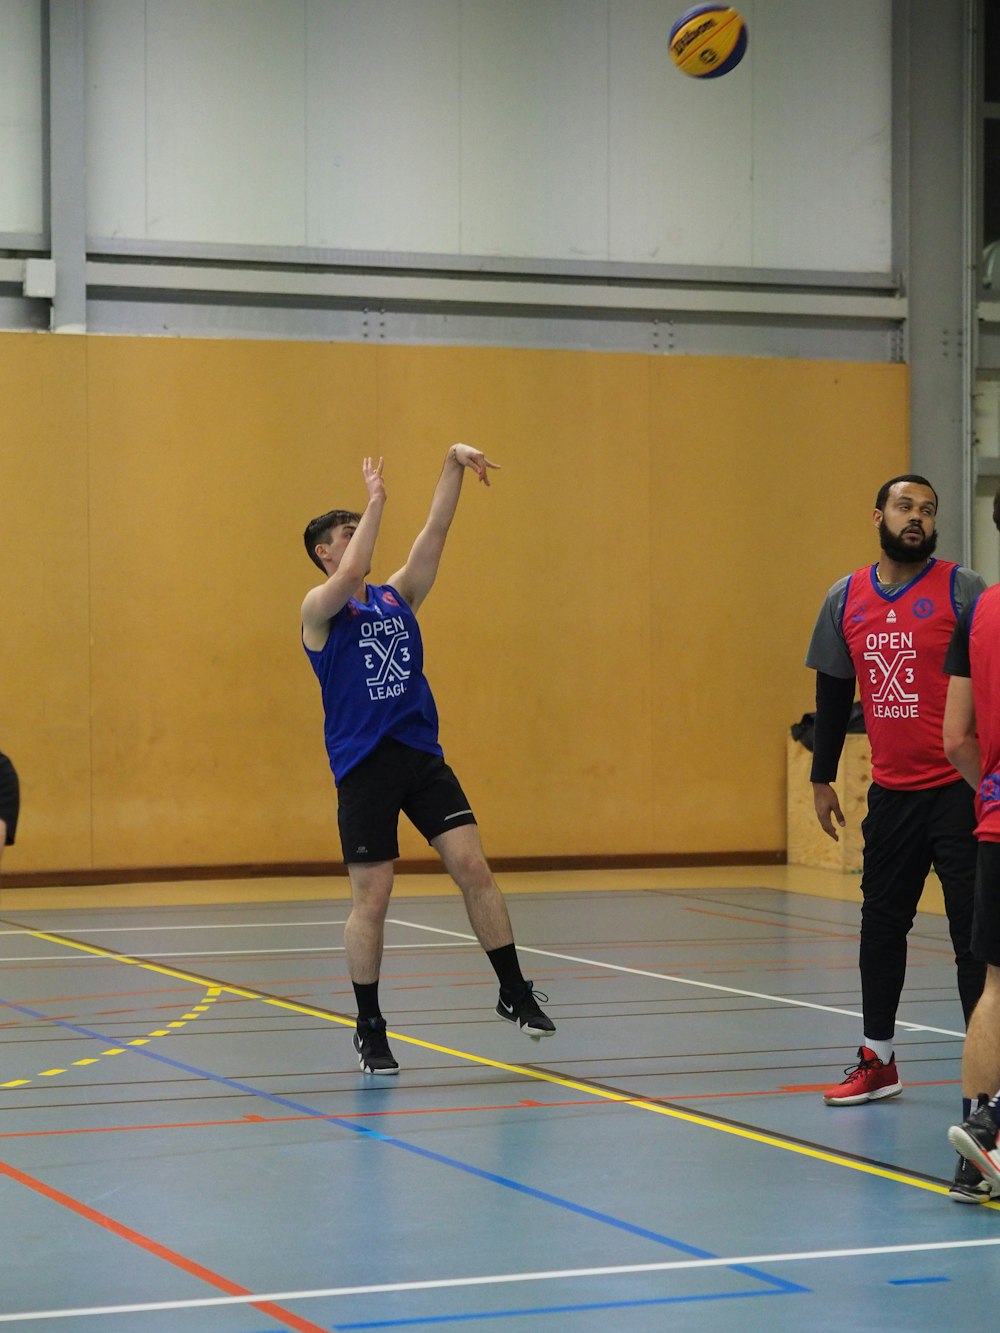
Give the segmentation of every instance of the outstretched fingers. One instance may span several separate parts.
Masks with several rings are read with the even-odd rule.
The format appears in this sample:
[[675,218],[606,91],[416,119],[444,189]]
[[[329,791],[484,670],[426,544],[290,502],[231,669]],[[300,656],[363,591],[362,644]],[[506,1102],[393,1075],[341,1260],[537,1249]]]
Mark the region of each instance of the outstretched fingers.
[[375,464],[370,456],[363,460],[362,469],[365,482],[370,498],[378,496],[385,497],[385,490],[383,478],[383,459],[381,456]]

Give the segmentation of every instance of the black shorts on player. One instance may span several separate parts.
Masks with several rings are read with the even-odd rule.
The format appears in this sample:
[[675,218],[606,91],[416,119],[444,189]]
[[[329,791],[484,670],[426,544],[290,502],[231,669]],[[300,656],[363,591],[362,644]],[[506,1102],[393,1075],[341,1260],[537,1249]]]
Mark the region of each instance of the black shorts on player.
[[975,891],[975,900],[971,948],[974,958],[1000,969],[1000,843],[979,841]]
[[402,811],[429,842],[451,828],[477,823],[474,814],[454,773],[443,758],[387,739],[345,776],[338,785],[338,822],[345,863],[377,863],[398,858],[398,818]]

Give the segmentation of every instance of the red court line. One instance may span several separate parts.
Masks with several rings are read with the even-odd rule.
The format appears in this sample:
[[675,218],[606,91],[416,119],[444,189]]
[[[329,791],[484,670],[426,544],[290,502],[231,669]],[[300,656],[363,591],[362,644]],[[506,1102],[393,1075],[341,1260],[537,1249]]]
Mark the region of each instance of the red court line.
[[9,1001],[9,1003],[29,1004],[76,1002],[87,1000],[113,999],[171,994],[198,988],[202,984],[193,982],[186,985],[167,988],[153,988],[102,993],[90,993],[74,995],[53,996],[40,1001],[37,997],[26,997]]
[[[622,1102],[595,1102],[592,1098],[546,1102],[527,1098],[508,1104],[450,1107],[432,1107],[318,1115],[261,1116],[251,1114],[236,1118],[204,1121],[167,1122],[145,1125],[98,1126],[52,1130],[15,1131],[0,1133],[0,1139],[124,1133],[205,1128],[270,1125],[310,1121],[356,1121],[373,1118],[482,1113],[531,1109],[559,1111],[567,1107],[589,1107],[603,1111],[637,1102],[679,1105],[700,1100],[729,1098],[733,1099],[808,1094],[825,1091],[831,1083],[825,1083],[803,1085],[780,1085],[774,1088],[706,1093],[679,1093],[668,1097],[637,1095],[633,1098],[623,1097]],[[908,1081],[904,1088],[958,1086],[959,1079]]]
[[788,931],[800,931],[804,933],[817,934],[832,938],[855,939],[858,931],[847,932],[835,930],[831,928],[806,926],[781,920],[765,921],[759,916],[752,917],[734,913],[728,913],[716,910],[686,906],[682,910],[690,913],[715,917],[727,920],[732,920],[755,925],[759,927],[765,925]]
[[[799,925],[780,921],[766,923],[790,932],[798,931],[825,936],[832,939],[847,939],[856,940],[858,936],[857,932],[849,933]],[[759,918],[752,918],[730,913],[725,913],[708,909],[685,907],[685,911],[758,925],[762,924]],[[931,953],[950,955],[949,949],[916,944],[910,940],[909,945],[910,949]],[[738,940],[732,940],[727,943],[743,943]]]
[[[157,995],[170,995],[198,988],[202,984],[201,980],[181,986],[167,987],[151,987],[141,989],[53,996],[41,999],[36,996],[28,996],[10,1000],[10,1004],[38,1005],[54,1003],[78,1002],[88,1000],[115,999],[135,997],[151,997]],[[292,977],[269,979],[268,985],[341,985],[346,988],[331,992],[338,994],[348,993],[350,989],[347,977],[333,977],[329,975],[314,977]],[[465,976],[478,977],[492,981],[496,978],[491,970],[466,970],[458,972],[441,972],[395,973],[396,978],[405,979],[428,976],[440,978]],[[231,983],[205,978],[207,984],[224,986]],[[249,987],[252,983],[241,981],[241,985]],[[546,970],[572,971],[572,968]],[[115,960],[112,955],[103,961]],[[229,1002],[234,1002],[233,997],[229,997]]]
[[[0,1173],[108,1231],[206,1283],[216,1289],[232,1296],[253,1296],[251,1290],[222,1276],[62,1192],[0,1160]],[[297,1333],[330,1333],[318,1325],[297,1316],[278,1305],[268,1301],[254,1302],[247,1303]]]
[[[50,1004],[106,999],[139,998],[188,992],[203,983],[199,981],[182,986],[39,997],[34,995],[9,1000],[8,1004],[23,1004],[39,1007]],[[396,972],[385,982],[392,983],[430,978],[439,981],[453,981],[457,984],[473,985],[483,983],[496,984],[493,971],[480,969]],[[746,946],[747,940],[731,940],[725,941],[698,940],[694,941],[642,941],[613,944],[595,942],[585,947],[595,951],[610,948],[681,948],[710,947],[717,944]],[[268,978],[266,984],[270,988],[285,985],[327,986],[329,996],[352,994],[347,977],[327,975],[323,976]],[[545,965],[544,976],[568,975],[596,982],[614,980],[603,973],[595,977],[583,964],[564,966]],[[280,998],[308,1000],[310,993],[298,991]],[[225,987],[234,983],[205,977],[205,983]],[[219,996],[219,1002],[230,1003],[246,1002],[243,997],[227,997]],[[244,979],[238,985],[252,989],[257,983],[252,979]],[[471,979],[465,982],[456,980],[463,977]]]

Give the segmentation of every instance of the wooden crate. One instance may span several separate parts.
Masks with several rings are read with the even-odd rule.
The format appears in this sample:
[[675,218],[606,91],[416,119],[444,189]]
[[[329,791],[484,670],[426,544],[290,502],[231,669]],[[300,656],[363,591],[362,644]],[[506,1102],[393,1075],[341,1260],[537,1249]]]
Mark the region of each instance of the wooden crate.
[[862,867],[862,845],[861,822],[867,812],[867,793],[871,780],[871,754],[867,736],[863,734],[848,734],[835,783],[847,827],[838,830],[839,841],[835,842],[822,831],[815,814],[810,776],[812,753],[789,736],[787,740],[787,860],[789,864],[860,874]]

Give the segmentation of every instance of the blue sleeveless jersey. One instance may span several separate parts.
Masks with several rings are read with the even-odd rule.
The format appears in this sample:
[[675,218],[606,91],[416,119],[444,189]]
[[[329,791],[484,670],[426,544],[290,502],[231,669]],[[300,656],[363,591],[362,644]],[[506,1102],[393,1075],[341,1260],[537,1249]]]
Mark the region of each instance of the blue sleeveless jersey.
[[303,646],[320,683],[325,714],[325,739],[331,767],[337,784],[387,737],[422,751],[440,755],[437,709],[424,674],[422,641],[416,617],[398,593],[389,586],[367,585],[368,603],[353,599],[330,621],[330,633],[324,648],[319,653]]

